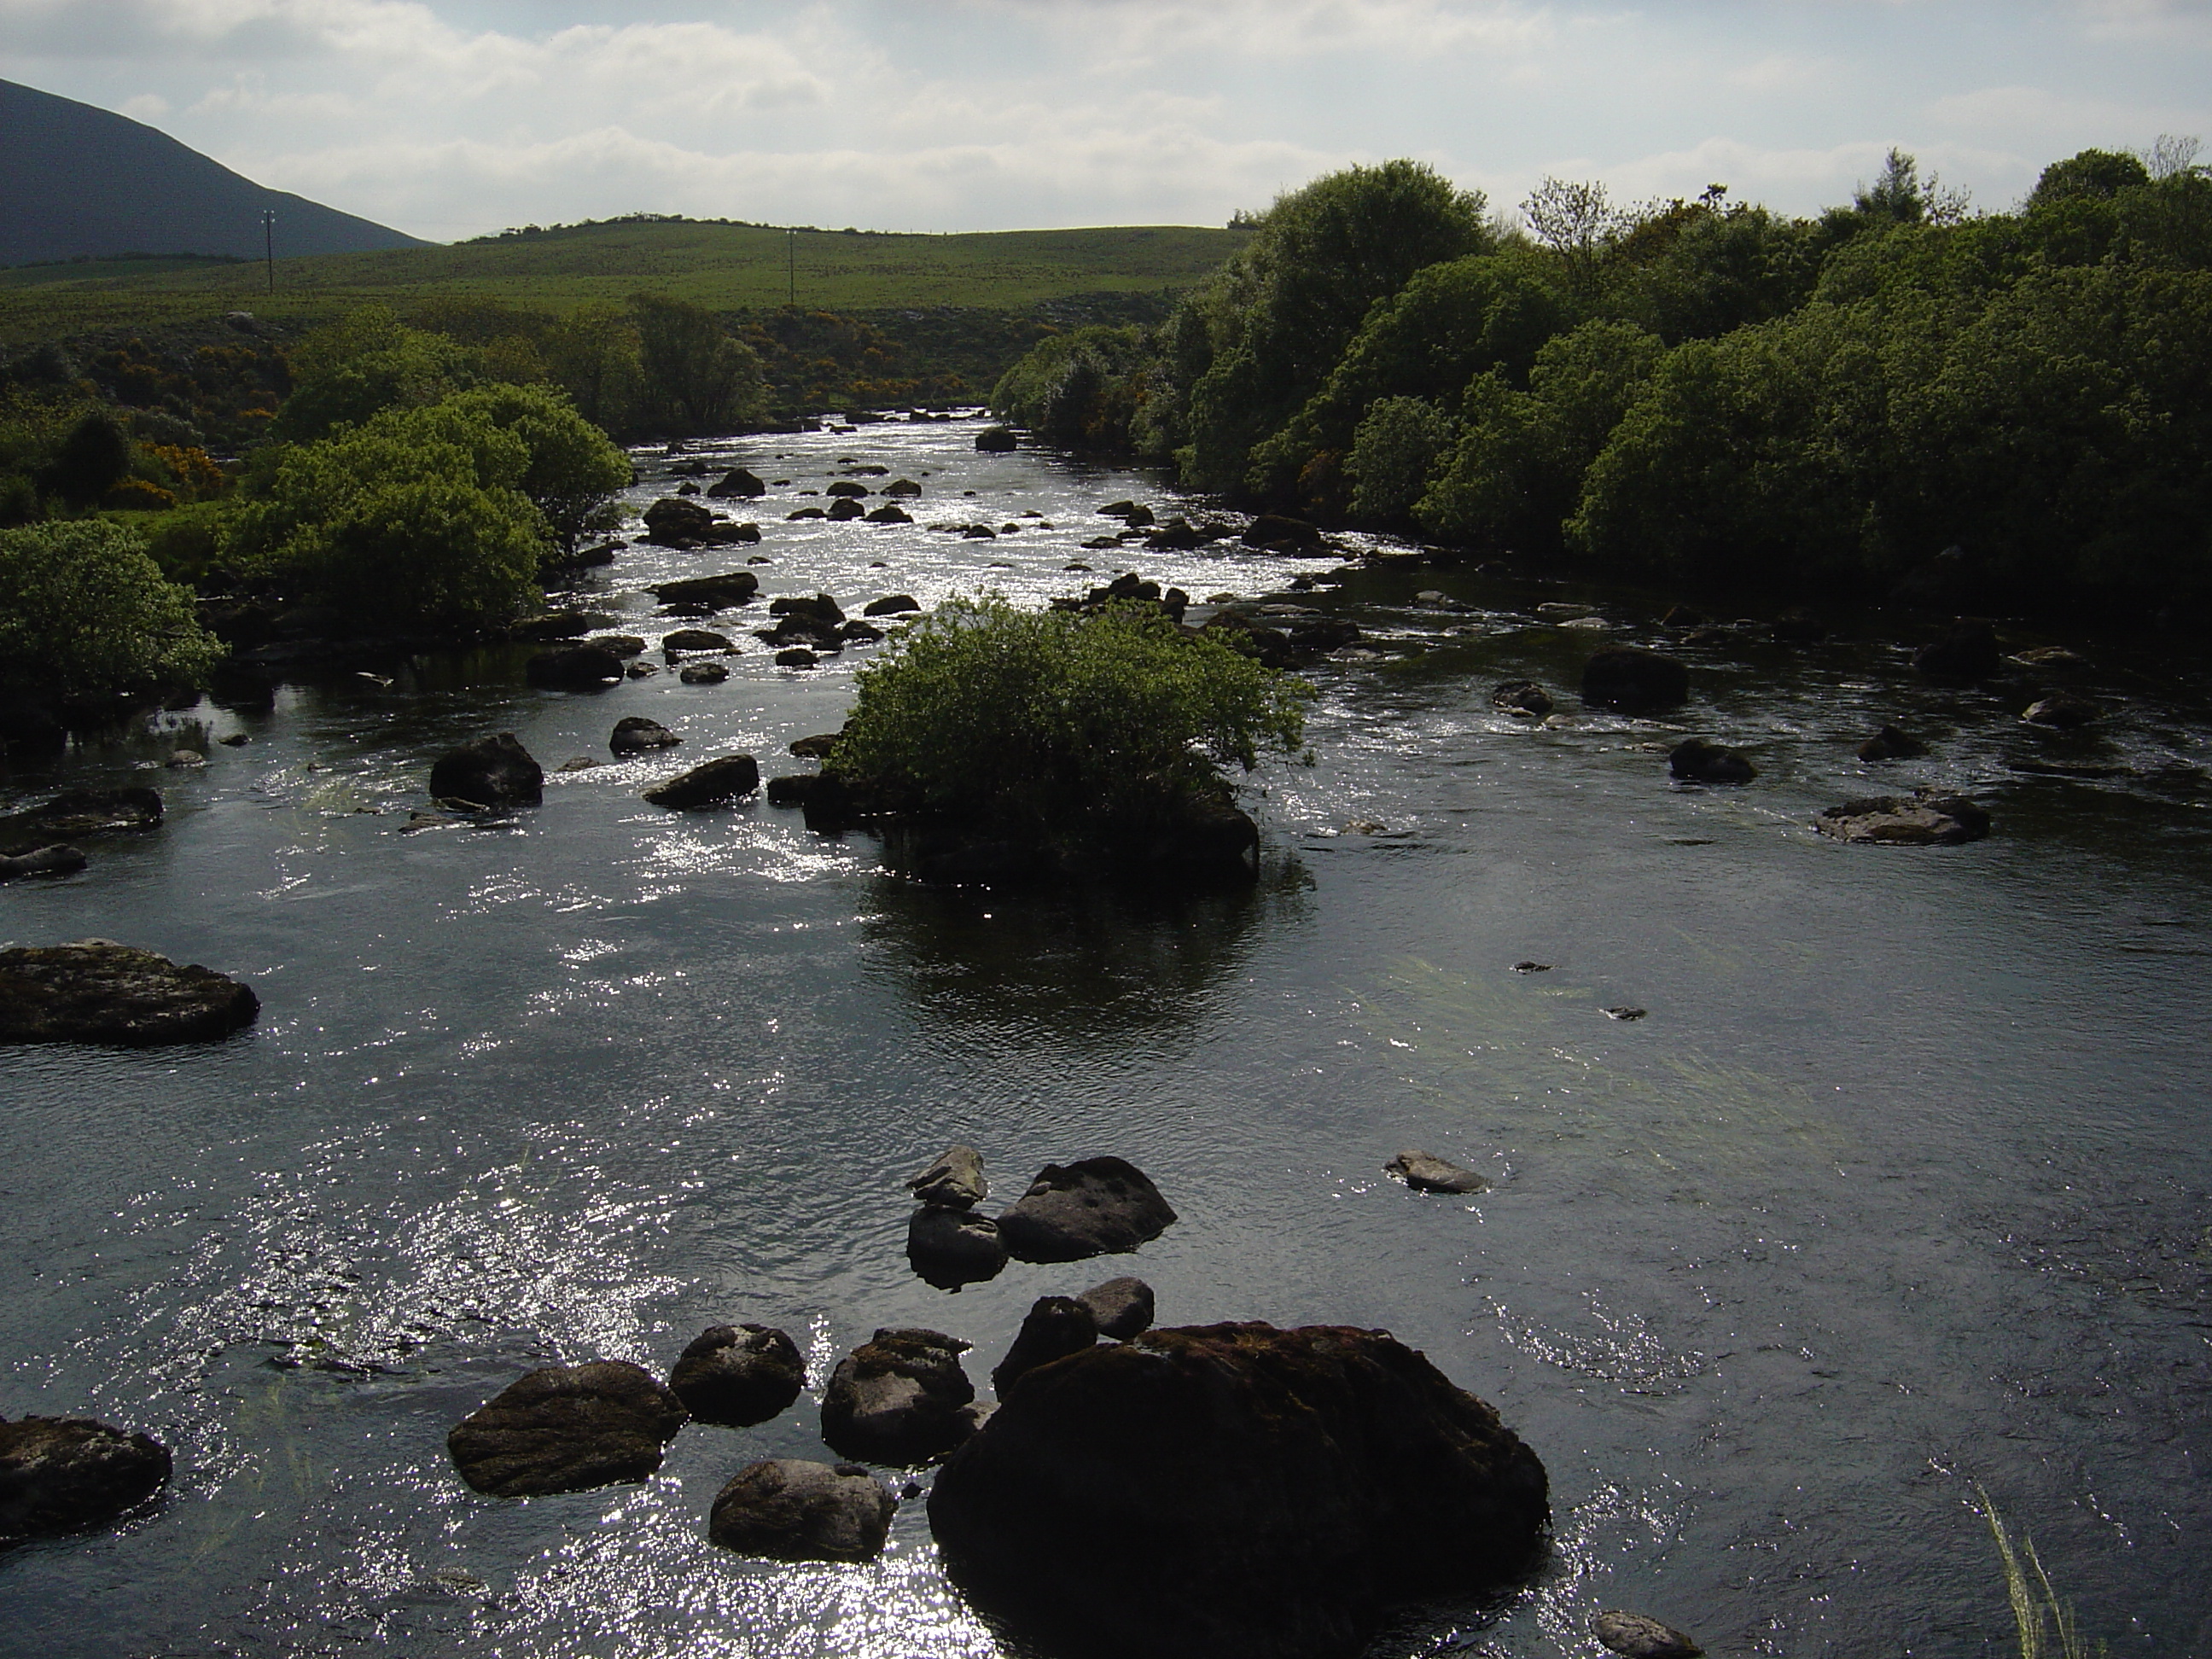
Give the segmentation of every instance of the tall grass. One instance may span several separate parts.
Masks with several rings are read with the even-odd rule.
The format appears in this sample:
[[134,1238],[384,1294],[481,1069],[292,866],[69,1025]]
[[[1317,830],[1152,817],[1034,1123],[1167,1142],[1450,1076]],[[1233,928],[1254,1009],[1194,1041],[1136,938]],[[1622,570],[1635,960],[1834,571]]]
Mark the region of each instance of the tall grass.
[[1978,1481],[1974,1488],[1998,1549],[2008,1595],[2018,1632],[2021,1659],[2102,1659],[2110,1650],[2101,1640],[2093,1644],[2081,1633],[2071,1603],[2061,1600],[2037,1553],[2032,1539],[2023,1534],[2016,1549],[1996,1504]]

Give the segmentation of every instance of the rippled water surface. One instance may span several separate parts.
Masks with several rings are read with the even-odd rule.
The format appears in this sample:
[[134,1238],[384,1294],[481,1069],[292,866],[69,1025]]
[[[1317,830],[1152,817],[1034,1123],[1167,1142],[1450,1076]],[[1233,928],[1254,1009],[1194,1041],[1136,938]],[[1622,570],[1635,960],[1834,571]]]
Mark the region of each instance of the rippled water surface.
[[[98,1414],[167,1439],[179,1474],[160,1506],[114,1535],[37,1545],[0,1558],[0,1651],[28,1655],[988,1656],[999,1649],[943,1583],[917,1501],[874,1566],[769,1566],[708,1545],[704,1516],[718,1485],[757,1456],[823,1456],[810,1400],[757,1430],[685,1429],[650,1483],[520,1503],[469,1492],[442,1450],[451,1424],[535,1364],[617,1357],[664,1370],[702,1326],[744,1319],[784,1326],[809,1353],[813,1381],[878,1325],[927,1324],[970,1340],[981,1381],[1034,1297],[1135,1271],[1157,1285],[1164,1323],[1249,1318],[1388,1328],[1500,1409],[1551,1470],[1557,1539],[1543,1577],[1502,1607],[1433,1611],[1394,1626],[1378,1652],[1584,1653],[1596,1608],[1631,1606],[1696,1632],[1714,1653],[1984,1655],[2012,1644],[2003,1588],[1972,1489],[1984,1485],[2116,1653],[2212,1654],[2212,1351],[2206,678],[2131,639],[2087,639],[2080,684],[2115,712],[2082,734],[2041,733],[2015,718],[2047,678],[1956,691],[1912,680],[1910,617],[1842,617],[1830,642],[1786,647],[1745,629],[1691,650],[1696,699],[1666,723],[1583,712],[1570,688],[1595,642],[1651,639],[1668,595],[1537,586],[1463,572],[1379,567],[1294,599],[1353,616],[1369,639],[1314,667],[1316,764],[1255,779],[1267,858],[1251,891],[1192,897],[915,891],[883,875],[871,840],[825,841],[763,804],[678,817],[638,799],[647,781],[732,749],[778,763],[789,740],[837,725],[864,647],[810,673],[769,665],[759,605],[714,622],[745,646],[718,688],[648,678],[588,697],[526,689],[518,651],[287,688],[267,715],[200,707],[3,782],[10,810],[69,785],[155,782],[170,808],[156,835],[95,842],[83,876],[0,890],[8,943],[115,937],[246,977],[265,1009],[253,1032],[209,1048],[0,1053],[7,1292],[0,1300],[0,1413]],[[765,592],[940,597],[987,585],[1033,603],[1133,565],[1195,594],[1273,592],[1329,562],[1080,550],[1117,495],[1167,503],[1146,478],[972,451],[970,424],[742,440],[714,453],[774,478],[757,550],[628,550],[585,598],[635,633],[665,630],[641,584],[765,556]],[[1115,1152],[1150,1172],[1183,1219],[1134,1258],[1007,1273],[950,1297],[907,1271],[902,1179],[955,1138],[982,1147],[998,1201],[1047,1161]],[[496,824],[400,833],[442,747],[512,729],[550,770],[635,713],[684,735],[673,754],[549,776],[545,805]],[[1808,830],[1821,806],[1922,781],[1972,791],[1996,818],[1992,839],[1955,850],[1842,847]],[[785,520],[847,458],[923,483],[911,527]],[[1734,792],[1669,785],[1663,750],[1689,732],[1741,745],[1763,775]],[[1487,1171],[1498,1184],[1478,1200],[1418,1196],[1380,1174],[1408,1146]],[[1879,772],[1852,750],[1884,719],[1931,738],[1933,757]],[[1488,686],[1526,675],[1555,688],[1563,714],[1541,724],[1494,713]],[[1608,629],[1562,627],[1535,607],[1583,600]],[[143,770],[181,743],[207,749],[204,771]],[[943,522],[1019,526],[988,541],[929,530]]]

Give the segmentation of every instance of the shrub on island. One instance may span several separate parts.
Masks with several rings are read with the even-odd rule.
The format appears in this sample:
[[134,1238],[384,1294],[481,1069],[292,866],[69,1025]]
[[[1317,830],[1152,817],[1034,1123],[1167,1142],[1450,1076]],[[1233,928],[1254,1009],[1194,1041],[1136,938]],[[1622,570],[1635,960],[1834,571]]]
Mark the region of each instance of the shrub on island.
[[62,705],[200,684],[222,653],[222,647],[197,623],[191,591],[167,580],[135,532],[103,520],[49,522],[0,531],[0,699]]
[[921,879],[999,881],[1134,870],[1158,872],[1243,870],[1256,849],[1256,830],[1232,802],[1227,769],[1252,769],[1265,753],[1297,754],[1310,687],[1211,637],[1193,637],[1158,607],[1115,604],[1094,612],[1024,611],[996,596],[949,601],[898,635],[857,678],[859,698],[810,806],[811,816],[868,817],[884,823],[896,860]]

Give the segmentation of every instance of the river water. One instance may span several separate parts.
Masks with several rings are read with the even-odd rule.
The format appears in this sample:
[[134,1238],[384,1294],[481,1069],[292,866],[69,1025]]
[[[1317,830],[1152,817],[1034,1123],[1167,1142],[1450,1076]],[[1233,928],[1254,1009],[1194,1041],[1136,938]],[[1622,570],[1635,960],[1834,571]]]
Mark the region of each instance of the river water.
[[[0,1305],[0,1413],[96,1414],[165,1438],[179,1472],[160,1506],[113,1535],[33,1545],[0,1558],[0,1653],[51,1656],[986,1656],[999,1650],[944,1583],[916,1501],[873,1566],[771,1566],[709,1546],[704,1516],[720,1483],[758,1456],[822,1456],[812,1406],[831,1363],[878,1326],[927,1324],[967,1340],[981,1382],[1033,1298],[1134,1271],[1156,1285],[1164,1324],[1243,1318],[1387,1328],[1499,1409],[1550,1468],[1557,1535],[1543,1575],[1503,1605],[1408,1617],[1377,1653],[1586,1654],[1595,1611],[1628,1606],[1692,1631],[1714,1654],[1955,1656],[2018,1651],[1978,1483],[2115,1653],[2212,1654],[2212,1205],[2206,1106],[2212,696],[2203,668],[2128,638],[2074,638],[2107,720],[2071,736],[2022,726],[2037,675],[1966,691],[1914,681],[1912,618],[1839,616],[1829,642],[1782,647],[1746,631],[1691,650],[1695,700],[1666,722],[1583,712],[1571,688],[1593,643],[1650,640],[1669,596],[1386,566],[1298,599],[1358,619],[1367,647],[1315,665],[1314,764],[1256,775],[1266,863],[1251,891],[1200,897],[915,891],[883,874],[868,837],[826,842],[764,804],[679,817],[637,799],[647,781],[732,749],[762,756],[839,722],[863,647],[812,672],[775,669],[748,633],[726,684],[686,688],[667,672],[591,697],[532,690],[503,651],[283,690],[272,714],[179,710],[3,783],[9,810],[70,785],[155,782],[169,804],[157,834],[94,843],[83,876],[0,890],[8,943],[115,937],[245,977],[264,1000],[258,1027],[224,1045],[135,1053],[57,1048],[0,1054],[7,1281]],[[703,452],[773,478],[762,548],[698,555],[635,547],[592,580],[588,604],[659,632],[643,581],[732,568],[757,550],[766,592],[940,597],[987,585],[1032,603],[1132,566],[1205,595],[1267,593],[1328,562],[1079,550],[1117,495],[1169,504],[1157,481],[1029,455],[979,456],[966,422],[738,441]],[[815,1395],[759,1429],[686,1428],[651,1482],[525,1503],[471,1493],[443,1452],[447,1428],[531,1366],[605,1357],[665,1369],[706,1324],[780,1324],[809,1352]],[[907,1270],[902,1180],[953,1139],[982,1148],[998,1203],[1046,1162],[1113,1152],[1147,1170],[1183,1218],[1136,1256],[1006,1273],[949,1296]],[[493,825],[400,832],[441,749],[513,730],[550,770],[545,805]],[[1996,817],[1990,840],[1949,850],[1843,847],[1808,827],[1823,805],[1922,781],[1972,791]],[[911,527],[785,520],[849,458],[923,483]],[[1735,791],[1670,785],[1663,750],[1690,732],[1744,747],[1763,775]],[[1380,1173],[1411,1146],[1490,1174],[1479,1200],[1419,1196]],[[635,713],[684,735],[670,756],[552,774]],[[1562,714],[1543,724],[1493,712],[1490,684],[1526,676],[1553,687]],[[1931,759],[1873,769],[1852,751],[1884,720],[1931,739]],[[1565,628],[1535,607],[1585,602],[1608,629]],[[968,520],[1023,527],[987,542],[926,527]],[[180,744],[206,750],[204,770],[149,770]],[[2054,763],[2126,772],[2074,779],[2018,769]]]

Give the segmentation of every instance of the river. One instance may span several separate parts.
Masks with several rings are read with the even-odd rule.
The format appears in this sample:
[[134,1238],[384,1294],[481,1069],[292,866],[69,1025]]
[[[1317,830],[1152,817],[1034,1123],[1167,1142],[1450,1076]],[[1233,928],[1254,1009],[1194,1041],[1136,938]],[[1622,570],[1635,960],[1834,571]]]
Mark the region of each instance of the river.
[[[813,1408],[830,1364],[879,1326],[928,1325],[968,1340],[981,1383],[1034,1298],[1133,1271],[1157,1287],[1163,1324],[1247,1318],[1386,1328],[1496,1407],[1549,1467],[1557,1535],[1541,1577],[1503,1604],[1407,1617],[1377,1654],[1583,1655],[1599,1607],[1635,1607],[1693,1632],[1714,1654],[1962,1656],[2018,1652],[1978,1482],[2114,1653],[2212,1654],[2212,1136],[2207,1136],[2212,681],[2152,636],[2010,635],[2078,647],[2106,720],[2069,735],[2021,724],[2037,674],[1963,691],[1917,683],[1905,659],[1925,619],[1838,612],[1829,641],[1780,646],[1747,629],[1689,650],[1694,701],[1665,721],[1583,712],[1571,688],[1595,642],[1656,642],[1667,595],[1395,564],[1295,597],[1354,617],[1368,641],[1314,666],[1313,767],[1271,766],[1252,781],[1267,856],[1250,891],[1194,897],[914,890],[883,873],[871,839],[824,840],[767,805],[677,816],[637,798],[646,781],[733,749],[782,772],[790,740],[837,726],[866,647],[808,672],[770,665],[760,605],[723,618],[745,647],[720,687],[657,675],[589,696],[527,689],[518,649],[283,689],[272,713],[181,709],[0,781],[6,811],[76,785],[155,783],[169,804],[158,833],[94,842],[83,876],[0,888],[7,943],[112,937],[243,976],[264,1004],[258,1027],[222,1045],[142,1052],[18,1048],[0,1055],[8,1279],[0,1304],[0,1413],[95,1414],[167,1440],[178,1474],[156,1510],[112,1535],[37,1544],[0,1557],[0,1651],[52,1657],[354,1653],[519,1659],[988,1656],[999,1649],[943,1581],[917,1500],[872,1566],[775,1566],[711,1547],[704,1518],[719,1485],[758,1456],[822,1456]],[[1266,593],[1331,564],[1246,553],[1083,552],[1117,495],[1171,506],[1158,480],[1030,454],[978,455],[969,422],[736,440],[696,452],[774,479],[757,550],[628,549],[586,594],[631,632],[661,631],[642,582],[732,568],[757,550],[765,592],[937,599],[986,584],[1031,604],[1131,567],[1206,595]],[[443,1450],[450,1425],[532,1365],[611,1357],[665,1370],[704,1325],[778,1324],[809,1353],[812,1394],[758,1429],[686,1428],[651,1482],[521,1503],[470,1492]],[[1183,1218],[1139,1253],[938,1292],[907,1269],[903,1179],[955,1139],[982,1149],[997,1206],[1044,1163],[1112,1152],[1151,1174]],[[545,805],[492,825],[401,833],[443,748],[510,729],[549,769]],[[1990,839],[1954,849],[1841,846],[1809,829],[1822,806],[1922,781],[1972,792],[1996,819]],[[914,526],[790,522],[781,515],[855,463],[921,482]],[[1664,750],[1688,732],[1743,747],[1762,775],[1740,790],[1670,784]],[[1479,1199],[1416,1195],[1380,1167],[1417,1146],[1491,1176]],[[684,736],[671,754],[556,773],[636,713]],[[1929,738],[1929,760],[1870,768],[1853,750],[1885,720]],[[1489,685],[1526,676],[1553,687],[1562,714],[1543,723],[1494,711]],[[969,520],[1021,527],[988,541],[928,529]],[[205,750],[203,770],[159,768],[180,744]],[[1536,609],[1586,603],[1603,630]],[[655,459],[635,506],[671,487]]]

